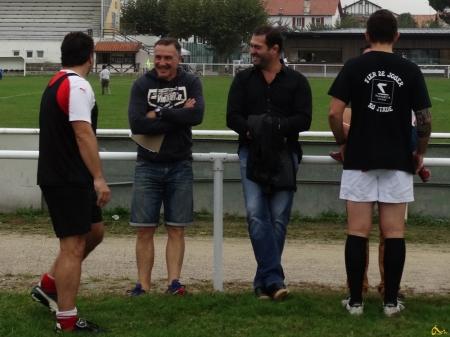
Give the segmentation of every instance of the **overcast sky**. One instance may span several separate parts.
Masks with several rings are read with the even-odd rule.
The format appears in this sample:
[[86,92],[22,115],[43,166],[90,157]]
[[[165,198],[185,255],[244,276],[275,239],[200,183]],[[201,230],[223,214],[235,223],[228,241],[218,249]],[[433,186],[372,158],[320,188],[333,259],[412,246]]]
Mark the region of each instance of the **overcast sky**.
[[[412,14],[434,14],[436,11],[428,5],[428,0],[371,0],[369,1],[380,6],[384,9],[388,9],[398,14],[408,12]],[[358,0],[341,0],[342,7],[355,3]]]

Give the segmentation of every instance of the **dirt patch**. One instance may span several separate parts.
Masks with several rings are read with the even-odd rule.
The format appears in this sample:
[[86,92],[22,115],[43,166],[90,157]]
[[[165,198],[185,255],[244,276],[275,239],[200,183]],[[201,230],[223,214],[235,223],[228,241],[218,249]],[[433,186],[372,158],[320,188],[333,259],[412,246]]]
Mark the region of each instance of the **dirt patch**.
[[[300,240],[287,240],[283,257],[283,264],[287,284],[291,289],[330,290],[346,292],[345,285],[344,243],[313,243]],[[0,290],[27,291],[38,282],[41,276],[49,267],[58,251],[58,240],[52,237],[37,235],[2,234],[0,238]],[[135,236],[107,237],[84,263],[80,291],[86,293],[93,291],[112,292],[120,295],[134,286],[137,276],[135,253]],[[412,244],[407,246],[407,257],[402,282],[402,289],[407,295],[420,294],[450,294],[450,270],[446,264],[450,259],[450,245],[441,245]],[[214,291],[214,251],[213,238],[207,237],[193,238],[189,236],[186,240],[186,250],[181,281],[188,286],[190,292],[207,291]],[[251,290],[256,264],[249,239],[224,239],[223,246],[222,271],[223,291]],[[166,236],[156,236],[155,243],[156,256],[153,270],[152,291],[163,292],[166,287],[166,276],[165,253]],[[369,280],[371,284],[371,291],[376,292],[376,286],[379,281],[378,260],[378,247],[374,242],[370,248]]]

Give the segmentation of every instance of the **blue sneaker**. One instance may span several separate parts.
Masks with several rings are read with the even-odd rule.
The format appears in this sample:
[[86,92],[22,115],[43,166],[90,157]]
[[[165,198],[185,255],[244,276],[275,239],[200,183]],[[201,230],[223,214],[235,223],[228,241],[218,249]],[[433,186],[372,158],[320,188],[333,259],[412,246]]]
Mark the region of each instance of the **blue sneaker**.
[[142,289],[141,284],[139,283],[137,283],[134,289],[131,289],[126,291],[126,295],[133,296],[139,296],[146,293],[146,291]]
[[165,293],[168,294],[178,295],[182,295],[186,293],[186,286],[181,284],[178,279],[173,279],[171,285],[168,286],[168,288]]

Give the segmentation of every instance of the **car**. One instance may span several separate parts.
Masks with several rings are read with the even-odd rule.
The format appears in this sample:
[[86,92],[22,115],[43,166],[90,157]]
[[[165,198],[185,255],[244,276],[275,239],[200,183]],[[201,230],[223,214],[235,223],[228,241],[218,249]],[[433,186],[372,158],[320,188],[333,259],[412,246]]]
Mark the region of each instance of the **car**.
[[233,64],[234,72],[235,74],[239,73],[239,72],[244,70],[253,66],[253,64],[245,64],[243,60],[233,60]]

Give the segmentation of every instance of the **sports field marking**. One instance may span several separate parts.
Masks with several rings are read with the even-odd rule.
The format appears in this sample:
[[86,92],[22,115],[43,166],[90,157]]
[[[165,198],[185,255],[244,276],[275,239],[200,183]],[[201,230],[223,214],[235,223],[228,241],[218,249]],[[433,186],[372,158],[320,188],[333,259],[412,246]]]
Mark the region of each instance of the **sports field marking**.
[[41,94],[44,92],[42,91],[39,92],[29,93],[17,95],[12,96],[0,97],[0,99],[4,99],[17,97],[36,94]]
[[434,99],[439,101],[443,101],[445,100],[437,98],[435,97],[431,97]]

